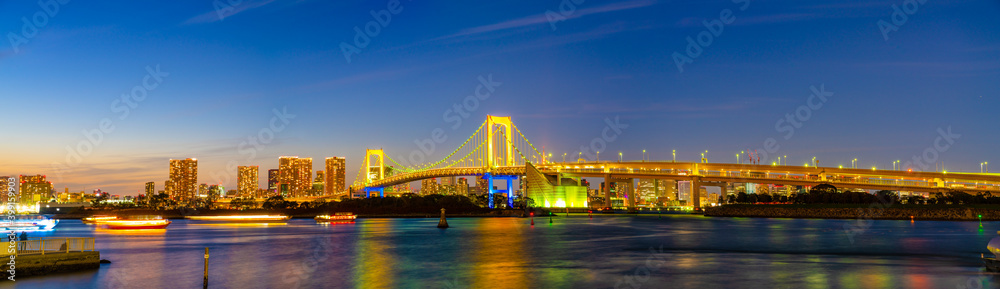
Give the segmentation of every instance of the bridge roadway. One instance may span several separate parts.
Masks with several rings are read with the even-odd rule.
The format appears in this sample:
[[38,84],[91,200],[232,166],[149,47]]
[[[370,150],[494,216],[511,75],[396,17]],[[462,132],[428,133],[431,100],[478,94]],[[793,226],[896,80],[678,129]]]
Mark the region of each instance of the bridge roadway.
[[[646,162],[639,161],[625,162],[592,162],[548,163],[536,165],[537,170],[547,175],[559,175],[563,177],[598,177],[608,179],[631,179],[638,178],[665,179],[696,182],[691,186],[694,193],[701,186],[720,186],[726,183],[755,183],[764,184],[814,186],[821,184],[828,184],[841,188],[853,188],[860,189],[928,192],[941,192],[954,190],[972,193],[983,192],[1000,193],[1000,174],[917,172],[890,170],[847,169],[826,167],[783,166],[740,164],[675,162],[665,161]],[[371,183],[369,187],[385,187],[430,178],[472,175],[482,175],[488,171],[483,167],[456,167],[441,169],[432,169],[414,173],[399,174]],[[525,166],[495,167],[489,172],[494,175],[525,175]],[[698,198],[695,198],[695,207],[699,207]]]

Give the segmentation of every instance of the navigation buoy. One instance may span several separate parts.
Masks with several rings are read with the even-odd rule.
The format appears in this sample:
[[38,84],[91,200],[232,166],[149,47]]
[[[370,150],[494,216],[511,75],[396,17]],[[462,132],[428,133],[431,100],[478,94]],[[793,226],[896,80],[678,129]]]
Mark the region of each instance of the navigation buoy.
[[438,225],[436,226],[439,228],[448,228],[449,226],[445,217],[445,210],[443,207],[441,210],[441,217]]

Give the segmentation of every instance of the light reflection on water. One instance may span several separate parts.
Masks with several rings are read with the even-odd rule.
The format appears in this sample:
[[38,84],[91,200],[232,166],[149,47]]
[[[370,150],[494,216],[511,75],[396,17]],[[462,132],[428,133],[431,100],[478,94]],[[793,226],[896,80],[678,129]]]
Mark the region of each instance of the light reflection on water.
[[[869,229],[850,241],[843,228],[852,220],[818,220],[723,218],[677,215],[628,217],[600,216],[590,219],[585,215],[555,218],[553,224],[540,217],[532,227],[526,218],[451,218],[447,230],[436,229],[437,219],[359,219],[353,224],[317,224],[314,220],[296,219],[280,226],[204,226],[195,221],[177,220],[165,230],[122,231],[101,229],[72,220],[62,221],[55,231],[34,234],[29,237],[94,237],[102,258],[114,262],[92,271],[18,279],[17,283],[0,283],[3,288],[189,288],[201,286],[204,248],[210,247],[210,288],[572,288],[613,287],[624,279],[646,288],[674,287],[741,288],[954,288],[979,282],[979,258],[992,234],[982,234],[1000,229],[1000,223],[987,221],[981,231],[975,222],[946,222],[874,221]],[[648,260],[667,260],[662,266],[642,271]],[[983,275],[987,286],[995,288],[994,275]]]

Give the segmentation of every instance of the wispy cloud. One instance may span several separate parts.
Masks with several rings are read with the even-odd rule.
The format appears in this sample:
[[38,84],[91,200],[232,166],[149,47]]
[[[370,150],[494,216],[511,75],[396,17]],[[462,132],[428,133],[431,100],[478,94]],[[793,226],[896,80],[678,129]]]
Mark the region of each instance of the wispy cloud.
[[276,0],[268,0],[252,1],[244,0],[244,2],[238,5],[226,7],[232,10],[213,10],[186,20],[183,24],[196,24],[209,23],[221,21],[225,18],[228,18],[245,11],[264,6],[275,1]]
[[[534,15],[493,24],[465,29],[451,35],[440,37],[434,40],[438,40],[497,31],[537,25],[549,23],[548,17],[543,13]],[[581,9],[566,17],[567,20],[578,18],[589,15],[633,9],[650,6],[656,4],[656,1],[650,0],[635,0],[633,1],[615,3],[594,7]]]

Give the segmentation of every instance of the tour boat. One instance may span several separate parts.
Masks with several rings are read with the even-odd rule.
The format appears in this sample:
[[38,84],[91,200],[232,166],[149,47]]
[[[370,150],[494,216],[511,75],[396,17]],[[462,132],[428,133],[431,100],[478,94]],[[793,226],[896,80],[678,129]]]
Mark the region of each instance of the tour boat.
[[[991,239],[986,248],[995,256],[991,257],[980,256],[985,265],[987,270],[991,272],[1000,272],[1000,254],[1000,235]],[[1000,230],[996,233],[1000,234]]]
[[118,218],[116,216],[98,215],[93,215],[95,216],[86,217],[81,220],[85,224],[104,224],[106,221],[115,220]]
[[350,212],[339,212],[332,215],[319,215],[314,218],[317,222],[353,222],[357,217],[356,215]]
[[46,231],[51,230],[58,224],[58,220],[38,215],[30,215],[26,216],[18,216],[13,221],[9,221],[9,219],[0,220],[0,231]]
[[211,222],[232,223],[285,223],[291,217],[282,215],[231,215],[229,216],[186,216],[186,218],[190,220]]
[[104,224],[109,229],[165,229],[172,222],[168,220],[162,219],[162,217],[157,216],[155,217],[134,217],[126,219],[107,220]]

